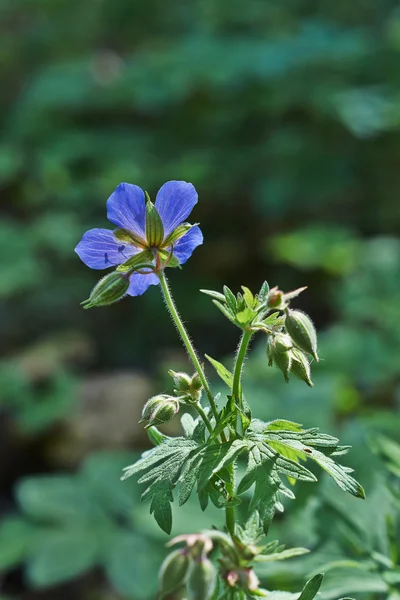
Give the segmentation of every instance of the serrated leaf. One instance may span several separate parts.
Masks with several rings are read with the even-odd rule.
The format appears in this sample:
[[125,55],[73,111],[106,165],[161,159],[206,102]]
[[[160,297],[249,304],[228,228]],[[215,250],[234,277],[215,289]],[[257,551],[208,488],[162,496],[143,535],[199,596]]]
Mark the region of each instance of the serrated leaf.
[[318,592],[322,582],[324,575],[322,572],[322,574],[318,574],[311,578],[306,584],[303,589],[298,599],[299,600],[311,600],[315,597]]
[[223,365],[218,361],[206,354],[205,356],[210,363],[211,363],[222,380],[227,384],[229,388],[232,388],[233,384],[233,376],[231,372]]
[[260,303],[264,303],[267,301],[269,292],[269,285],[267,281],[264,281],[262,285],[258,294],[258,298]]
[[249,308],[246,307],[241,311],[236,314],[236,320],[242,325],[249,323],[254,317],[255,316],[255,312]]
[[172,491],[173,487],[171,483],[167,481],[157,482],[157,485],[151,495],[150,513],[154,515],[156,521],[162,530],[169,534],[170,534],[172,526],[172,513],[171,504],[173,501],[173,496]]

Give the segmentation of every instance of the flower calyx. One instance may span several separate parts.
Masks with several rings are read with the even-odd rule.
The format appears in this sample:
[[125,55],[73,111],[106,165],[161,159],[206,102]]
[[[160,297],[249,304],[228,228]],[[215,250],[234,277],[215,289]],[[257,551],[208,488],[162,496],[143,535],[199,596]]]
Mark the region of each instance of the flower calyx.
[[187,404],[197,404],[200,400],[203,387],[202,383],[198,374],[196,373],[191,376],[183,372],[176,372],[170,369],[168,372],[172,378],[175,386],[174,392],[181,402]]
[[180,404],[178,398],[164,394],[160,394],[149,399],[144,406],[142,412],[142,417],[139,423],[148,422],[145,427],[146,429],[154,425],[160,425],[168,422],[179,412]]

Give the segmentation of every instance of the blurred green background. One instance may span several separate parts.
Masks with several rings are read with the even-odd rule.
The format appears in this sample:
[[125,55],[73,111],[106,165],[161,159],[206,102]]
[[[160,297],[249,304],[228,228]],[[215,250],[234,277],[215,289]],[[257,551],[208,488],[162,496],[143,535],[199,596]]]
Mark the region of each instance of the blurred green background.
[[[267,368],[262,339],[255,342],[244,390],[256,416],[267,419],[285,417],[308,426],[318,425],[355,447],[345,463],[354,467],[369,496],[364,504],[337,491],[331,481],[296,486],[298,501],[290,503],[270,534],[288,544],[305,545],[315,551],[308,556],[265,568],[260,574],[266,587],[297,591],[310,574],[326,569],[323,600],[350,594],[362,600],[400,599],[400,446],[400,237],[400,4],[393,0],[279,0],[192,0],[166,3],[160,0],[0,0],[1,142],[0,311],[0,599],[149,600],[154,597],[157,568],[165,554],[166,536],[157,529],[134,481],[119,482],[120,472],[149,443],[137,423],[142,405],[151,394],[171,388],[166,369],[186,367],[186,361],[157,289],[108,309],[83,311],[80,306],[100,274],[86,268],[72,251],[85,230],[107,226],[104,201],[122,180],[138,184],[153,196],[165,181],[179,178],[193,183],[201,196],[192,218],[200,223],[206,240],[181,272],[170,271],[171,285],[201,355],[206,352],[229,365],[239,333],[197,289],[247,286],[256,291],[264,279],[287,290],[307,284],[309,288],[295,305],[311,313],[319,330],[322,362],[313,369],[314,390],[295,380],[287,386],[280,375]],[[202,513],[194,500],[176,513],[173,533],[194,531],[223,521],[217,510]],[[179,423],[173,422],[168,431],[179,432]]]

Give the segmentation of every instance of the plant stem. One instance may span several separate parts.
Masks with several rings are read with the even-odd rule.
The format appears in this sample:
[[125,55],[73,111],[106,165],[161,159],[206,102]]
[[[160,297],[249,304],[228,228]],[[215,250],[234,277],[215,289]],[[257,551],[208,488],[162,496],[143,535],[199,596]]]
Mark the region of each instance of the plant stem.
[[[233,377],[232,390],[232,395],[236,403],[242,408],[241,379],[242,371],[247,349],[253,333],[248,331],[243,331],[236,358]],[[235,535],[235,529],[236,515],[234,506],[230,507],[226,506],[226,525],[228,530],[231,535]],[[226,486],[227,492],[233,499],[235,492],[235,477],[234,464],[231,464],[228,468],[230,476],[229,481]]]
[[241,377],[243,366],[244,361],[249,343],[253,334],[252,332],[244,330],[239,346],[236,358],[233,377],[232,394],[236,402],[242,407],[241,382]]
[[[188,334],[179,314],[170,291],[167,280],[162,270],[158,275],[166,304],[188,354],[191,361],[199,376],[209,401],[214,417],[218,420],[218,411],[214,399],[204,372]],[[208,418],[201,407],[194,405],[203,419],[210,433],[213,431],[212,426]]]

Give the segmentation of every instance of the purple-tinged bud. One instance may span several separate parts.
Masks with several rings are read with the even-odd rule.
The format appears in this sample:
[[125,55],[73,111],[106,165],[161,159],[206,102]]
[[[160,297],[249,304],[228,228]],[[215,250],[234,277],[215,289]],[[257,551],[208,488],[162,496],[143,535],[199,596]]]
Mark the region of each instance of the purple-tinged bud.
[[317,337],[315,328],[309,316],[298,310],[286,310],[285,326],[286,330],[294,342],[299,348],[312,355],[317,362],[319,361],[317,353]]
[[215,590],[217,578],[217,572],[212,562],[207,558],[203,557],[193,562],[190,567],[187,582],[187,586],[188,600],[210,600],[212,597]]
[[276,286],[270,290],[268,294],[267,304],[268,308],[278,308],[282,305],[284,293]]
[[129,287],[129,277],[125,274],[115,271],[110,273],[101,279],[100,280],[93,289],[88,299],[80,304],[86,309],[98,306],[107,306],[119,301],[126,295]]
[[311,374],[310,365],[306,355],[300,350],[294,347],[291,351],[292,355],[292,359],[291,372],[297,377],[302,380],[306,382],[309,387],[313,387],[313,384],[311,380]]
[[159,588],[160,592],[166,594],[180,589],[185,582],[189,567],[190,562],[185,550],[180,549],[174,551],[166,557],[160,568],[159,579]]
[[157,395],[148,400],[146,404],[144,405],[140,422],[148,421],[147,428],[153,425],[159,425],[170,421],[179,411],[179,400],[174,397],[166,395]]

